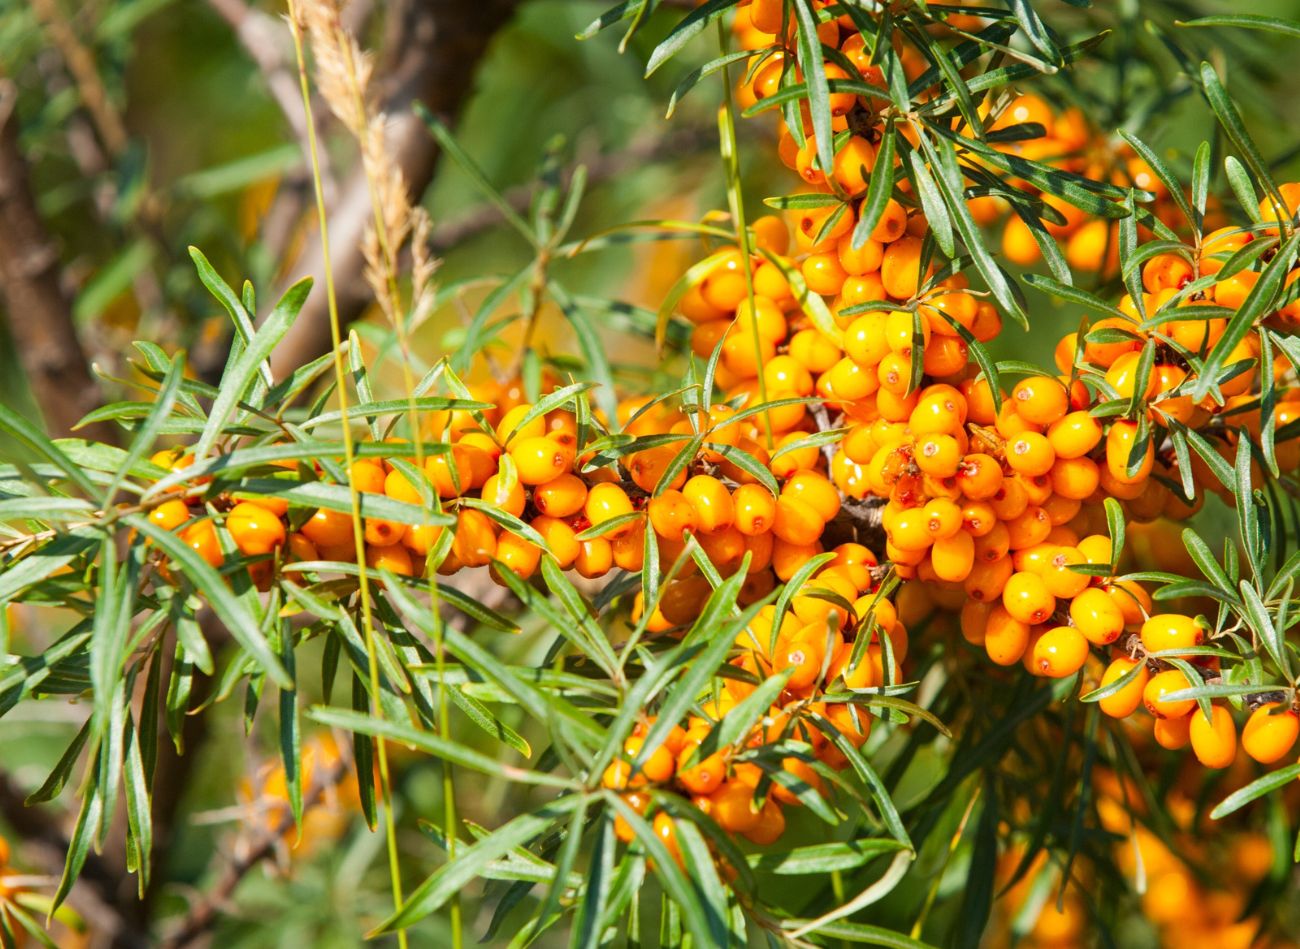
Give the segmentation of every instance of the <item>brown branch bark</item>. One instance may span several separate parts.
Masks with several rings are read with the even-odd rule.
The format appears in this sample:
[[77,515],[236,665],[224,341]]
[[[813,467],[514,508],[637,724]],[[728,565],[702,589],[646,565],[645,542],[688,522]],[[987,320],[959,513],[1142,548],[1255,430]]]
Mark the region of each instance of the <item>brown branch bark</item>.
[[[73,319],[71,303],[60,284],[60,259],[58,251],[38,212],[31,189],[27,163],[20,149],[18,124],[14,112],[16,91],[8,80],[0,79],[0,279],[10,332],[36,402],[41,407],[49,431],[56,436],[66,436],[83,415],[100,404],[99,387],[89,371]],[[105,422],[80,429],[79,435],[111,442],[116,441],[116,431]]]
[[[382,108],[391,118],[385,139],[413,199],[417,200],[431,182],[439,151],[412,107],[422,101],[434,114],[451,123],[468,95],[477,66],[495,32],[507,22],[519,0],[410,0],[394,11],[387,26],[386,63],[381,82],[388,89]],[[358,317],[370,297],[364,278],[365,261],[361,241],[371,213],[369,188],[360,166],[340,183],[337,199],[329,210],[330,264],[337,287],[340,318],[344,324]],[[271,358],[272,369],[278,379],[330,348],[330,333],[326,299],[323,289],[311,295],[295,323]],[[308,243],[297,266],[291,268],[294,278],[310,274],[322,288],[325,265],[318,233]]]

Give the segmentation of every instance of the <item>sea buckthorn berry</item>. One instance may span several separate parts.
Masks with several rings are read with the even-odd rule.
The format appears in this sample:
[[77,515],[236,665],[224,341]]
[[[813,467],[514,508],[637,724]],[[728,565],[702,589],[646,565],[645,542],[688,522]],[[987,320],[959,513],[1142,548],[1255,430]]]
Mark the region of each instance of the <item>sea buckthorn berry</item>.
[[935,477],[946,478],[956,474],[963,457],[959,444],[953,436],[940,433],[926,434],[917,440],[914,453],[915,462],[922,471]]
[[501,474],[496,474],[487,479],[481,490],[482,500],[496,508],[516,517],[522,514],[527,502],[525,490],[518,478],[514,479],[512,484],[506,484]]
[[452,551],[459,562],[467,567],[483,566],[489,563],[495,556],[497,547],[495,526],[489,517],[480,511],[463,507],[457,515]]
[[561,519],[544,515],[540,515],[532,520],[530,524],[541,536],[546,543],[547,548],[555,558],[560,567],[566,569],[572,566],[580,550],[580,543],[576,538],[577,533],[571,525]]
[[1247,755],[1259,763],[1270,764],[1279,760],[1291,750],[1300,734],[1300,714],[1289,708],[1285,708],[1279,703],[1269,703],[1259,707],[1251,714],[1242,732],[1242,745]]
[[1008,543],[1011,550],[1022,550],[1044,542],[1052,528],[1051,521],[1043,507],[1031,506],[1016,517],[1004,522],[1008,533]]
[[211,519],[205,517],[183,529],[179,535],[182,542],[189,546],[211,567],[220,567],[224,559],[215,526]]
[[1112,661],[1103,674],[1100,686],[1106,687],[1116,683],[1136,667],[1138,670],[1130,681],[1113,692],[1099,700],[1098,704],[1104,714],[1114,718],[1124,718],[1134,713],[1141,704],[1144,690],[1148,680],[1149,674],[1143,661],[1126,657],[1119,657]]
[[1153,727],[1153,736],[1159,745],[1168,750],[1177,750],[1186,746],[1190,739],[1191,714],[1186,714],[1176,718],[1156,718]]
[[1153,439],[1148,436],[1146,440],[1145,451],[1139,455],[1135,469],[1130,473],[1129,466],[1134,450],[1137,446],[1138,424],[1127,420],[1120,420],[1113,422],[1106,438],[1106,458],[1108,474],[1119,484],[1136,484],[1145,482],[1150,475],[1154,465],[1154,448]]
[[1008,579],[1002,593],[1002,604],[1011,616],[1025,624],[1033,624],[1045,622],[1052,614],[1055,608],[1055,600],[1041,577],[1027,572],[1017,572]]
[[524,420],[535,408],[531,403],[521,403],[507,410],[496,427],[496,434],[499,442],[507,445],[517,439],[542,436],[546,433],[546,420],[539,414],[524,424]]
[[590,579],[601,577],[613,567],[613,554],[611,542],[605,537],[595,537],[587,540],[579,541],[579,550],[574,562],[574,567],[581,576]]
[[975,541],[970,535],[960,530],[951,536],[936,540],[930,552],[931,562],[936,576],[941,580],[952,582],[963,582],[970,574],[975,562]]
[[1058,626],[1045,631],[1033,646],[1033,668],[1039,674],[1053,678],[1063,678],[1074,674],[1083,667],[1089,653],[1089,644],[1079,631],[1069,626]]
[[509,453],[516,466],[519,482],[526,485],[542,485],[554,480],[564,473],[570,465],[564,449],[553,439],[544,435],[517,438],[509,445]]
[[377,461],[366,459],[358,459],[352,463],[349,474],[351,484],[360,492],[369,493],[384,493],[385,472],[381,464]]
[[1091,578],[1070,568],[1085,563],[1083,556],[1075,547],[1058,547],[1050,555],[1041,575],[1049,591],[1056,597],[1062,599],[1070,599],[1086,591]]
[[407,531],[407,525],[391,520],[379,518],[365,518],[363,526],[363,535],[367,545],[373,547],[384,547],[399,544]]
[[537,545],[513,533],[503,532],[497,539],[496,561],[522,579],[527,579],[534,574],[539,564],[542,551]]
[[300,530],[310,540],[319,547],[334,547],[344,544],[352,544],[354,536],[352,518],[343,512],[320,508],[303,524]]
[[1096,491],[1100,481],[1100,471],[1097,464],[1092,459],[1084,457],[1068,459],[1058,457],[1050,473],[1052,488],[1056,495],[1068,500],[1082,501],[1088,498]]
[[732,496],[736,528],[743,534],[750,536],[765,534],[772,530],[776,514],[776,499],[768,489],[758,484],[746,484],[740,486]]
[[776,509],[772,529],[776,537],[788,544],[803,546],[813,544],[821,535],[825,522],[808,502],[795,497],[783,494],[776,501]]
[[1069,607],[1070,617],[1075,626],[1088,641],[1099,646],[1108,645],[1118,639],[1124,628],[1124,616],[1109,594],[1098,588],[1089,588],[1074,596]]
[[654,834],[666,848],[671,858],[680,866],[684,866],[677,835],[676,826],[672,817],[664,811],[660,811],[655,815],[652,827]]
[[1192,711],[1189,732],[1190,741],[1193,751],[1200,763],[1210,768],[1224,768],[1231,764],[1236,755],[1237,735],[1235,724],[1229,711],[1221,705],[1213,705],[1210,710],[1211,714],[1209,718],[1199,709]]
[[[672,752],[662,743],[649,754],[639,768],[639,774],[652,783],[662,783],[671,779],[675,771],[675,762]],[[633,736],[626,739],[624,743],[624,755],[630,762],[634,762],[643,749],[643,741],[641,737]]]
[[965,501],[961,508],[962,529],[978,538],[985,536],[997,526],[998,520],[995,510],[987,501]]
[[1176,719],[1186,716],[1195,708],[1196,703],[1194,699],[1185,699],[1169,700],[1164,696],[1190,688],[1190,683],[1182,671],[1177,669],[1168,669],[1153,675],[1144,689],[1143,702],[1148,712],[1157,718]]
[[1015,471],[1032,476],[1044,475],[1050,471],[1056,459],[1050,442],[1045,435],[1034,432],[1024,432],[1014,437],[1007,447],[1007,462]]
[[384,546],[368,546],[366,552],[366,561],[368,566],[378,571],[387,571],[400,576],[413,576],[416,570],[410,554],[406,548],[399,544]]
[[1069,413],[1053,422],[1048,429],[1047,436],[1058,458],[1071,459],[1083,457],[1099,444],[1103,433],[1100,423],[1086,411],[1081,410]]
[[191,516],[189,508],[184,501],[177,499],[170,499],[150,510],[148,518],[151,523],[165,530],[172,531],[178,528],[189,520]]
[[743,833],[752,830],[759,825],[761,811],[754,804],[753,800],[755,791],[754,787],[741,781],[727,781],[711,795],[712,810],[711,815],[723,829],[733,833]]
[[448,450],[430,454],[425,460],[425,473],[434,489],[440,498],[447,499],[458,496],[471,488],[473,473],[471,462],[465,449],[457,445],[451,445]]
[[[633,481],[639,487],[648,492],[653,492],[670,465],[682,449],[680,444],[666,444],[652,447],[633,454],[627,459],[627,467]],[[677,472],[668,487],[679,489],[686,482],[687,474],[684,468]]]
[[971,572],[963,583],[963,589],[972,599],[982,602],[992,602],[1000,598],[1007,582],[1014,572],[1011,557],[1004,557],[991,561],[977,561]]
[[1027,421],[1035,425],[1046,426],[1058,421],[1066,414],[1068,403],[1065,391],[1059,381],[1049,376],[1031,376],[1021,380],[1012,390],[1011,400],[1018,414]]
[[1157,614],[1152,616],[1143,623],[1140,634],[1143,645],[1149,652],[1157,652],[1187,649],[1198,645],[1204,640],[1204,632],[1191,617],[1177,614]]
[[733,499],[726,486],[718,479],[708,475],[698,475],[688,479],[680,493],[695,511],[698,528],[706,533],[722,530],[732,525],[735,519],[735,512]]
[[824,655],[824,647],[816,636],[811,635],[798,636],[785,643],[779,643],[775,654],[774,669],[777,673],[789,669],[793,670],[786,687],[797,692],[808,688],[819,678]]
[[817,330],[812,328],[799,331],[790,338],[788,349],[789,354],[815,374],[826,372],[842,358],[843,352],[837,343]]
[[588,491],[586,483],[572,472],[567,472],[543,485],[534,486],[532,497],[533,503],[540,513],[559,518],[567,517],[577,513],[583,509]]
[[1021,659],[1025,652],[1029,642],[1029,625],[1017,619],[1000,604],[993,607],[988,616],[983,643],[989,658],[998,665],[1005,666],[1013,665]]
[[965,496],[975,501],[991,499],[1001,489],[1004,478],[1000,465],[993,456],[981,453],[966,454],[956,475],[958,485]]
[[809,504],[823,521],[829,521],[837,515],[841,506],[840,497],[831,481],[818,472],[810,470],[801,470],[791,477],[782,488],[782,495],[796,498]]
[[651,499],[647,509],[651,525],[657,534],[675,539],[680,538],[683,531],[693,531],[698,524],[698,515],[693,505],[678,491],[670,489]]
[[699,756],[696,752],[704,736],[693,742],[689,737],[677,757],[676,781],[692,794],[703,795],[711,794],[722,784],[725,777],[726,765],[723,755],[716,752],[706,757]]
[[[949,538],[962,531],[963,523],[962,509],[952,500],[945,498],[935,498],[927,503],[923,509],[927,529],[935,540]],[[967,535],[972,537],[972,557],[974,553],[973,535]]]
[[1115,581],[1102,587],[1112,598],[1113,602],[1119,607],[1124,616],[1125,625],[1136,625],[1144,622],[1152,607],[1150,595],[1137,583],[1130,581]]
[[[622,517],[633,512],[632,503],[625,491],[616,484],[601,482],[590,487],[583,511],[593,527],[604,523],[615,518]],[[631,523],[626,523],[613,530],[609,536],[616,536],[631,529]]]

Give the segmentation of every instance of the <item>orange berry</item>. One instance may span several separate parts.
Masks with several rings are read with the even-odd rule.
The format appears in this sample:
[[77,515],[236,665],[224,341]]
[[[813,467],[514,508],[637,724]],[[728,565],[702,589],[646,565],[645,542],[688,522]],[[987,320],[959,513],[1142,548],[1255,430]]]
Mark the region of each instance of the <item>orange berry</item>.
[[[537,545],[515,534],[503,531],[497,539],[497,546],[495,558],[500,564],[522,579],[526,579],[533,575],[539,564],[542,551]],[[497,569],[495,564],[492,569]]]
[[684,863],[677,838],[675,821],[666,812],[660,811],[655,816],[653,822],[653,833],[665,847],[672,858],[680,867]]
[[527,500],[523,483],[517,478],[513,479],[513,484],[507,485],[499,473],[488,478],[481,488],[481,497],[483,501],[517,518],[523,513]]
[[1190,739],[1190,732],[1191,714],[1186,714],[1176,718],[1156,718],[1153,727],[1153,736],[1159,745],[1168,750],[1177,750],[1186,746]]
[[415,572],[414,565],[410,555],[406,548],[400,545],[389,545],[380,547],[368,546],[366,550],[366,559],[367,565],[376,570],[386,570],[400,576],[413,576]]
[[733,833],[743,833],[754,829],[760,822],[760,809],[754,805],[755,788],[744,782],[732,780],[724,783],[710,795],[711,805],[711,815],[723,829]]
[[1215,705],[1210,708],[1211,716],[1207,719],[1200,709],[1192,711],[1189,733],[1192,749],[1198,760],[1208,768],[1224,768],[1231,764],[1236,755],[1237,735],[1235,724],[1229,711],[1221,705]]
[[1056,598],[1070,599],[1084,592],[1089,587],[1090,577],[1071,569],[1072,566],[1085,564],[1084,556],[1075,548],[1062,546],[1051,552],[1041,576],[1050,593]]
[[395,521],[378,518],[365,518],[363,528],[363,534],[366,544],[373,547],[384,547],[398,544],[403,538],[407,531],[407,525]]
[[[633,506],[626,492],[618,485],[602,481],[590,487],[584,506],[584,513],[594,527],[613,519],[633,513]],[[631,530],[631,522],[621,525],[612,532],[613,537]]]
[[1017,472],[1032,476],[1045,475],[1051,470],[1056,458],[1050,442],[1045,435],[1034,432],[1021,432],[1008,443],[1006,451],[1007,463]]
[[1010,576],[1002,593],[1003,607],[1015,618],[1024,624],[1033,624],[1045,622],[1052,614],[1055,608],[1055,599],[1049,591],[1042,578],[1032,573],[1018,572]]
[[526,485],[543,485],[563,475],[570,464],[564,449],[553,439],[545,435],[516,438],[509,446],[509,453],[517,468],[519,482]]
[[1046,426],[1058,421],[1065,415],[1068,408],[1068,401],[1065,391],[1059,381],[1049,376],[1031,376],[1021,380],[1012,390],[1011,400],[1018,414],[1027,421],[1035,425]]
[[1089,653],[1089,643],[1078,630],[1069,626],[1058,626],[1045,631],[1033,646],[1033,666],[1036,673],[1053,678],[1063,678],[1074,674],[1083,667]]
[[1278,703],[1268,703],[1255,710],[1248,719],[1242,734],[1242,745],[1247,754],[1256,761],[1265,764],[1270,764],[1279,760],[1291,750],[1300,734],[1300,716],[1293,710]]
[[1119,638],[1124,626],[1124,615],[1109,594],[1098,588],[1084,589],[1071,600],[1069,611],[1071,620],[1088,641],[1096,645],[1107,645]]
[[544,484],[535,486],[532,495],[533,503],[541,514],[559,518],[567,517],[577,513],[583,509],[588,491],[586,483],[578,476],[569,471]]
[[771,531],[775,520],[777,502],[768,489],[759,484],[746,484],[740,486],[732,497],[735,515],[735,525],[740,532],[748,536],[760,535]]
[[495,525],[487,515],[480,511],[463,507],[458,513],[452,551],[458,561],[466,567],[482,566],[487,564],[495,557],[497,545]]
[[792,497],[803,501],[809,505],[823,521],[830,521],[838,514],[841,504],[839,494],[830,480],[818,472],[809,470],[801,470],[788,479],[781,491],[783,497]]
[[1029,642],[1029,625],[1017,619],[1002,605],[998,604],[993,607],[988,616],[984,637],[984,647],[990,659],[995,663],[1002,666],[1010,666],[1019,661],[1024,654]]
[[682,488],[681,495],[694,510],[698,527],[705,532],[720,531],[732,525],[735,519],[735,510],[732,497],[726,486],[718,479],[708,475],[698,475],[689,479]]
[[182,530],[179,536],[182,541],[193,549],[210,567],[220,567],[224,559],[214,523],[210,518],[205,517]]
[[164,502],[151,510],[148,516],[149,521],[164,530],[173,531],[188,521],[191,516],[189,507],[184,501],[174,498]]
[[470,457],[463,447],[452,445],[449,450],[429,455],[425,460],[425,473],[440,498],[446,499],[458,496],[471,488],[473,472]]
[[320,508],[301,526],[301,533],[319,547],[335,547],[353,542],[353,525],[351,516],[343,512]]
[[1167,700],[1165,695],[1189,688],[1190,684],[1182,671],[1177,669],[1169,669],[1160,672],[1151,677],[1143,692],[1143,702],[1148,711],[1156,718],[1176,719],[1184,717],[1192,711],[1196,704],[1194,699]]
[[1136,711],[1142,702],[1143,695],[1149,676],[1144,662],[1124,656],[1113,660],[1103,674],[1100,685],[1104,687],[1113,684],[1129,673],[1135,666],[1139,668],[1133,679],[1113,693],[1099,700],[1098,705],[1103,713],[1114,718],[1124,718]]
[[1186,649],[1199,645],[1204,639],[1204,632],[1191,617],[1177,614],[1156,614],[1147,619],[1142,626],[1140,635],[1144,647],[1150,652]]

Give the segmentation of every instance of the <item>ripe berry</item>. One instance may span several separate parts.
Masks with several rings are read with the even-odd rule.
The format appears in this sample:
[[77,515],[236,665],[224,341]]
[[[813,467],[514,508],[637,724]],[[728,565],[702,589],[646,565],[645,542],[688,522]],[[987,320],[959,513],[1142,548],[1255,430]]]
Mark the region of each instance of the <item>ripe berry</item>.
[[1002,605],[998,604],[990,611],[985,630],[984,645],[989,658],[995,663],[1002,666],[1014,665],[1024,654],[1029,642],[1029,625],[1016,618]]
[[1013,389],[1011,399],[1018,414],[1033,425],[1047,426],[1061,419],[1066,413],[1068,406],[1067,395],[1058,380],[1047,376],[1032,376],[1021,380]]
[[1156,718],[1178,719],[1187,715],[1192,711],[1196,704],[1194,699],[1169,700],[1164,697],[1169,694],[1190,688],[1190,684],[1183,672],[1177,669],[1167,669],[1152,676],[1143,691],[1143,702],[1148,711]]
[[170,531],[174,530],[187,522],[191,518],[190,510],[184,501],[177,499],[171,499],[164,502],[150,511],[148,517],[151,522],[162,529]]
[[1038,639],[1033,648],[1033,668],[1039,674],[1054,678],[1062,678],[1072,675],[1082,668],[1088,656],[1088,642],[1077,629],[1067,626],[1059,626],[1048,630]]
[[509,453],[516,466],[520,483],[528,485],[543,485],[561,476],[567,470],[569,462],[563,449],[554,439],[546,436],[531,436],[514,439],[509,446]]
[[1123,614],[1110,595],[1099,588],[1088,588],[1076,595],[1071,602],[1069,610],[1071,620],[1085,638],[1094,645],[1105,646],[1118,639],[1124,628],[1124,618]]
[[559,518],[567,517],[577,513],[583,509],[588,491],[586,483],[572,472],[567,472],[544,484],[533,487],[532,502],[540,513]]
[[1143,623],[1141,630],[1141,639],[1144,647],[1150,652],[1159,652],[1167,650],[1183,650],[1199,645],[1203,640],[1203,631],[1191,617],[1177,614],[1159,614],[1152,616]]
[[1055,599],[1049,591],[1041,578],[1031,573],[1020,572],[1012,575],[1007,582],[1002,594],[1003,605],[1010,615],[1025,624],[1042,623],[1050,617],[1055,608]]
[[1225,768],[1235,759],[1237,744],[1237,733],[1231,714],[1224,706],[1216,705],[1210,708],[1211,715],[1209,719],[1198,709],[1192,712],[1189,733],[1192,748],[1198,760],[1208,768]]
[[1265,764],[1270,764],[1279,760],[1289,752],[1300,735],[1300,716],[1294,710],[1284,707],[1279,703],[1269,703],[1259,707],[1251,714],[1242,732],[1242,745],[1247,754],[1256,761]]
[[1136,667],[1140,670],[1134,674],[1134,678],[1115,692],[1099,700],[1098,704],[1104,714],[1116,718],[1123,718],[1133,713],[1141,705],[1144,691],[1149,678],[1145,663],[1140,660],[1120,657],[1112,661],[1104,673],[1100,684],[1103,688],[1116,682]]
[[731,494],[725,484],[716,478],[708,475],[698,475],[689,479],[682,488],[681,494],[694,510],[698,528],[707,533],[721,530],[733,525],[735,518],[735,509]]
[[[626,492],[616,484],[601,482],[590,487],[583,511],[593,527],[618,517],[624,516],[633,512],[633,506]],[[613,535],[624,533],[632,528],[629,522],[615,529]]]

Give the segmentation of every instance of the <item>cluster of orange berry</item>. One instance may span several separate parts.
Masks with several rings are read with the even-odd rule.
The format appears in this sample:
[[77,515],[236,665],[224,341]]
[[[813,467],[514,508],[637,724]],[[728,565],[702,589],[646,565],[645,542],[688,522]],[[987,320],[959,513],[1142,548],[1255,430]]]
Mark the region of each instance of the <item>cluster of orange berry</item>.
[[[633,809],[644,814],[651,801],[649,787],[683,795],[726,830],[759,844],[773,843],[786,828],[782,806],[800,805],[800,791],[822,794],[825,786],[813,762],[841,771],[850,761],[828,735],[832,729],[858,749],[870,735],[871,715],[866,707],[846,700],[846,692],[862,691],[899,679],[908,648],[908,634],[889,600],[873,595],[876,558],[866,547],[849,541],[833,549],[834,557],[792,597],[790,611],[778,618],[774,606],[763,605],[734,641],[739,653],[731,664],[749,675],[725,678],[725,689],[701,705],[703,714],[689,716],[685,727],[675,725],[662,743],[634,770],[653,716],[647,717],[624,744],[624,756],[609,766],[602,777],[603,785],[618,791]],[[784,688],[762,719],[733,745],[702,753],[711,733],[736,703],[750,696],[761,681],[773,675],[787,675]],[[765,749],[790,739],[807,745],[807,756],[785,755],[765,768],[756,761]],[[673,854],[678,854],[673,817],[661,809],[654,817],[654,830]],[[632,840],[632,829],[622,820],[615,827],[621,839]],[[768,770],[784,772],[782,779],[772,779]],[[826,701],[827,692],[839,693],[837,701]],[[858,637],[866,638],[865,650],[858,645]]]
[[[1161,435],[1172,422],[1196,426],[1222,414],[1258,436],[1259,374],[1273,372],[1281,392],[1272,411],[1279,428],[1296,419],[1300,401],[1286,358],[1261,368],[1259,330],[1251,329],[1227,358],[1218,390],[1226,405],[1209,396],[1194,404],[1189,357],[1204,357],[1225,333],[1229,318],[1261,276],[1257,264],[1186,290],[1191,281],[1218,273],[1227,257],[1251,240],[1250,230],[1219,227],[1186,253],[1164,252],[1145,260],[1142,311],[1127,296],[1117,308],[1125,316],[1099,321],[1085,340],[1069,333],[1057,349],[1058,376],[1023,377],[1008,393],[995,393],[968,351],[967,338],[986,343],[1002,328],[996,309],[970,291],[961,274],[938,281],[920,267],[925,215],[891,199],[868,239],[854,242],[856,200],[866,192],[879,134],[870,98],[832,92],[830,106],[837,143],[833,168],[821,169],[807,111],[798,139],[783,123],[778,152],[809,189],[848,198],[800,212],[793,229],[799,257],[773,266],[785,249],[767,226],[756,228],[757,245],[771,254],[755,268],[752,288],[735,281],[730,300],[716,297],[710,279],[724,286],[728,273],[709,278],[681,308],[697,325],[693,349],[703,356],[722,338],[724,363],[748,393],[760,365],[770,394],[814,393],[848,428],[831,463],[835,484],[849,497],[883,499],[884,554],[900,576],[923,582],[937,600],[961,609],[961,632],[1002,666],[1022,661],[1035,674],[1064,678],[1083,670],[1094,646],[1107,650],[1129,631],[1102,681],[1109,686],[1128,673],[1125,686],[1101,702],[1108,715],[1125,716],[1144,704],[1154,715],[1157,738],[1170,748],[1190,742],[1202,761],[1219,767],[1235,746],[1235,727],[1226,706],[1193,717],[1191,701],[1163,702],[1162,696],[1190,686],[1180,669],[1163,660],[1201,641],[1204,632],[1187,615],[1151,613],[1151,599],[1139,584],[1073,568],[1112,564],[1102,500],[1113,497],[1133,521],[1185,518],[1200,506],[1169,487],[1181,478]],[[1157,193],[1156,214],[1172,219],[1177,205],[1147,163],[1127,148],[1094,147],[1097,136],[1077,109],[1058,114],[1038,96],[1019,96],[992,122],[991,129],[1041,123],[1046,135],[1004,143],[1001,148],[1079,173]],[[809,327],[783,345],[774,331],[749,365],[728,361],[730,337],[751,313],[789,311],[782,273],[797,265],[808,288],[826,298],[841,335],[827,336]],[[794,65],[789,36],[781,43],[782,3],[753,1],[736,19],[742,46],[763,51],[740,90],[742,101],[755,102],[773,95]],[[1109,222],[1088,220],[1077,208],[1045,196],[1068,222],[1052,228],[1076,266],[1094,268],[1119,246]],[[868,82],[883,84],[851,21],[823,19],[817,34]],[[1147,389],[1140,396],[1151,435],[1136,417],[1091,412],[1103,401],[1129,399],[1145,373]],[[1256,712],[1250,727],[1267,731],[1285,754],[1293,711]],[[1284,209],[1265,199],[1258,212],[1265,225],[1300,209],[1300,185],[1283,185]],[[1016,237],[1015,218],[1007,231],[1008,257],[1029,264],[1038,252],[1027,232]],[[1223,317],[1177,319],[1176,306],[1225,307]],[[1300,439],[1278,443],[1279,465],[1300,465]],[[900,40],[895,46],[910,80],[922,70]],[[1294,302],[1269,319],[1289,325],[1300,312]],[[1197,457],[1193,474],[1201,485],[1217,483]],[[1149,339],[1158,344],[1149,374],[1140,365]],[[1144,332],[1145,317],[1167,310],[1171,318]],[[826,63],[829,79],[848,76],[841,62]],[[1226,455],[1240,436],[1233,433],[1218,444]],[[1218,665],[1214,657],[1188,656],[1208,669]]]
[[347,827],[352,815],[361,808],[357,776],[343,756],[337,742],[329,732],[320,732],[303,742],[299,764],[304,801],[302,824],[295,825],[290,804],[287,775],[282,762],[264,762],[240,780],[238,798],[251,817],[245,825],[257,826],[273,836],[281,839],[300,856],[341,836]]
[[[994,141],[997,151],[1042,163],[1092,180],[1149,192],[1156,198],[1146,207],[1157,219],[1174,229],[1180,225],[1179,207],[1148,163],[1128,143],[1104,135],[1076,105],[1062,109],[1033,93],[1014,96],[987,127],[990,133],[1032,125],[1042,126],[1043,135],[1027,137],[1018,134],[1014,141]],[[1014,179],[1009,183],[1042,201],[1055,215],[1042,223],[1049,234],[1061,244],[1064,256],[1072,270],[1114,277],[1119,269],[1119,222],[1093,217],[1071,203],[1038,190],[1025,180]],[[994,196],[971,199],[969,206],[977,222],[990,225],[1002,220],[1001,250],[1007,259],[1024,267],[1039,262],[1042,252],[1029,225],[1017,214],[1011,213],[1006,199]],[[1212,228],[1224,218],[1216,204],[1207,209],[1207,221]],[[987,99],[980,106],[980,117],[988,119],[990,106]]]

